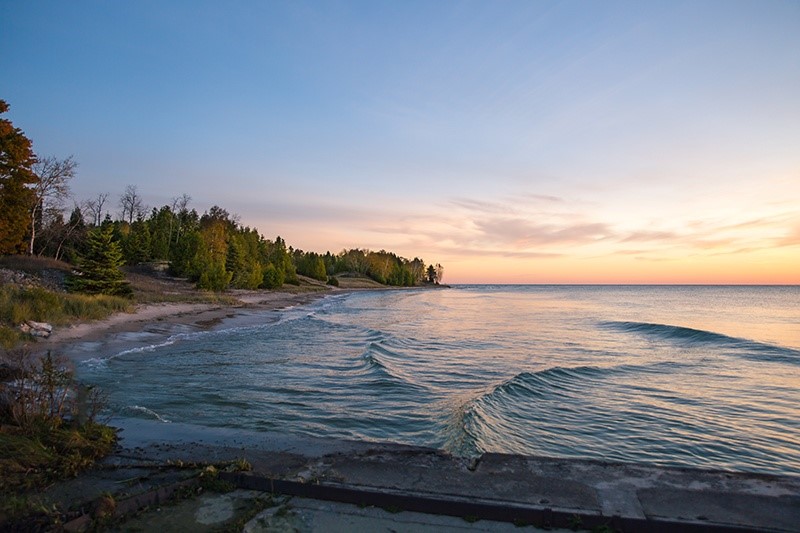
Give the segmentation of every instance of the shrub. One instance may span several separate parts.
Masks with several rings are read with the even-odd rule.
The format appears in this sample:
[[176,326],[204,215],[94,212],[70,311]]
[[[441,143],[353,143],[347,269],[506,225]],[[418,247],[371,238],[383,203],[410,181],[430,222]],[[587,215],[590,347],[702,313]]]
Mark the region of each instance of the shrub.
[[26,349],[6,352],[2,365],[10,370],[12,380],[0,383],[0,449],[4,450],[3,459],[0,463],[0,497],[7,491],[34,487],[53,479],[73,476],[99,458],[111,452],[116,441],[116,433],[112,428],[99,424],[96,420],[105,403],[105,398],[99,390],[76,383],[65,358],[50,354],[36,359]]
[[227,288],[231,280],[232,274],[226,271],[224,263],[218,262],[210,264],[207,269],[203,270],[197,283],[197,288],[215,291],[222,291]]
[[18,349],[6,353],[3,363],[13,377],[12,381],[0,384],[0,419],[13,423],[24,433],[36,432],[37,427],[44,425],[54,429],[61,427],[65,420],[81,422],[94,421],[104,401],[95,389],[89,388],[74,382],[73,373],[64,357],[55,357],[48,351],[46,355],[36,359],[25,349]]

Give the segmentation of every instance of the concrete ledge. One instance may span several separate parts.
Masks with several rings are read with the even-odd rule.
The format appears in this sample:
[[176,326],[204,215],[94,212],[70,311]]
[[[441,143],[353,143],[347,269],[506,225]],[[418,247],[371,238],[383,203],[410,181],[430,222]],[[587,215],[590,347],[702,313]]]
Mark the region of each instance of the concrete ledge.
[[250,473],[234,473],[220,472],[220,478],[240,488],[335,502],[438,515],[443,515],[513,523],[520,526],[531,525],[542,528],[561,528],[590,529],[606,525],[615,530],[635,533],[684,531],[688,533],[766,531],[762,528],[687,520],[650,518],[642,519],[613,516],[609,517],[580,510],[574,511],[555,510],[548,507],[538,507],[490,501],[405,493],[401,491],[381,490],[339,484],[313,484],[269,478]]
[[190,458],[195,461],[247,459],[253,467],[253,473],[220,475],[241,488],[342,503],[513,523],[566,528],[593,528],[601,525],[626,532],[697,531],[751,531],[800,532],[800,477],[628,464],[596,460],[567,459],[487,453],[478,458],[456,457],[440,450],[394,444],[305,439],[283,441],[263,438],[261,442],[241,442],[237,447],[193,442],[129,449],[131,459],[141,460]]
[[337,502],[397,509],[426,513],[561,528],[606,526],[625,532],[800,531],[800,478],[645,466],[602,462],[487,454],[475,463],[434,450],[393,448],[386,450],[378,447],[365,453],[335,454],[310,461],[292,477],[285,469],[278,477],[265,472],[222,474],[225,480],[243,488]]

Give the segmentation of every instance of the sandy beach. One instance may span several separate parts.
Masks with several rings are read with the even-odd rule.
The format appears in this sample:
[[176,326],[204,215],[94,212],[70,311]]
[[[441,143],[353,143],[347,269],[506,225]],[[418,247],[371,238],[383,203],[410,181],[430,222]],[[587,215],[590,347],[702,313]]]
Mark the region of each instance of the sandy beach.
[[91,357],[94,346],[119,344],[121,348],[134,343],[142,336],[148,337],[167,336],[177,331],[198,331],[212,329],[225,322],[262,320],[268,313],[289,307],[306,304],[330,294],[335,291],[304,292],[300,293],[256,291],[237,291],[232,294],[239,302],[231,305],[211,303],[172,303],[138,304],[131,313],[118,313],[102,320],[82,322],[68,326],[55,327],[51,336],[36,343],[34,350],[43,352],[49,350],[62,352],[73,360],[79,360]]

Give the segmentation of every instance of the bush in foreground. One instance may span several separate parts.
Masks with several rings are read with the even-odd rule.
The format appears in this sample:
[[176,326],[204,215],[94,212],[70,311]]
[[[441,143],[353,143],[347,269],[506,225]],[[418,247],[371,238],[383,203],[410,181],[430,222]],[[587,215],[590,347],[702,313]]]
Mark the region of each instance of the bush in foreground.
[[25,491],[34,491],[56,480],[73,477],[113,450],[116,440],[114,429],[99,423],[97,418],[105,403],[103,395],[96,389],[77,383],[64,358],[54,357],[49,353],[37,359],[24,349],[4,353],[0,364],[7,374],[0,384],[0,483],[0,530],[38,512],[36,500],[25,495]]

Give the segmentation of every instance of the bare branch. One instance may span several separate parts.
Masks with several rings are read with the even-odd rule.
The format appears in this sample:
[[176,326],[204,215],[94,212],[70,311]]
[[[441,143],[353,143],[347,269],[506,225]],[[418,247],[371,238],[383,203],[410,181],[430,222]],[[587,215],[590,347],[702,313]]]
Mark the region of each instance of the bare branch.
[[133,223],[134,219],[143,215],[144,213],[144,208],[141,197],[138,193],[136,185],[128,185],[120,198],[119,205],[121,209],[121,220],[126,220],[131,224]]
[[52,156],[39,158],[33,165],[32,169],[38,180],[34,188],[35,201],[31,211],[31,232],[28,254],[33,256],[37,225],[37,220],[45,210],[55,207],[60,208],[64,201],[70,194],[69,182],[74,177],[77,164],[72,155],[63,160]]
[[92,217],[92,224],[95,226],[99,226],[102,221],[103,208],[109,196],[109,193],[99,193],[96,198],[86,201],[84,205],[86,210]]

